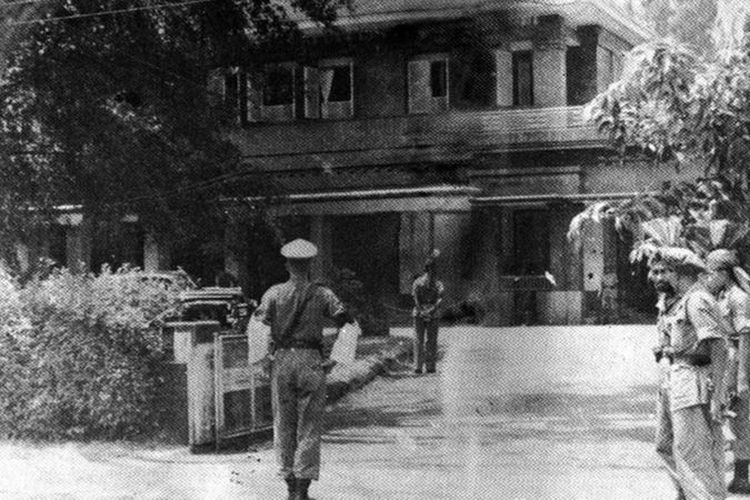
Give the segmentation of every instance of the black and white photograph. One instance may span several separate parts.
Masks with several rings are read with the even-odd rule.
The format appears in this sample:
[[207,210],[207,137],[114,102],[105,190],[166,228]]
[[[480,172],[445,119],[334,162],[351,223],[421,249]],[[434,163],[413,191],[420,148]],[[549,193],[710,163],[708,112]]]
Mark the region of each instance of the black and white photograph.
[[750,0],[0,0],[0,500],[235,500],[750,500]]

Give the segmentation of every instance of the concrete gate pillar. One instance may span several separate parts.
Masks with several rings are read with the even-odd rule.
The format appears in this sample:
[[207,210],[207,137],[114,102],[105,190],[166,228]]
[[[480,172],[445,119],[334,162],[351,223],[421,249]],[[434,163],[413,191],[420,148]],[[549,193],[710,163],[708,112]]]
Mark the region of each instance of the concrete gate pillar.
[[151,272],[162,270],[168,270],[171,266],[171,259],[170,250],[167,244],[159,242],[155,235],[151,233],[146,233],[144,240],[144,271]]
[[318,258],[313,260],[312,269],[312,279],[315,281],[325,280],[332,266],[332,253],[331,230],[330,222],[324,215],[312,215],[310,222],[310,239],[318,248]]
[[91,223],[84,218],[78,224],[70,225],[66,229],[66,252],[68,267],[73,273],[82,273],[90,270],[91,262],[91,249],[92,245],[91,236]]

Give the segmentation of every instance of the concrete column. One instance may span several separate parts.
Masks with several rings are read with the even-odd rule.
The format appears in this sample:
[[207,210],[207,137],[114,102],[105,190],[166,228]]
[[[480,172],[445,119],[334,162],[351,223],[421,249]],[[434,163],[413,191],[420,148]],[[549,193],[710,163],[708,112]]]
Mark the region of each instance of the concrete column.
[[495,72],[496,76],[495,81],[496,106],[501,107],[509,107],[513,105],[513,75],[512,52],[502,49],[497,49],[494,51],[495,61]]
[[330,222],[322,215],[315,215],[311,217],[310,226],[310,239],[318,248],[318,257],[313,260],[311,272],[313,281],[320,281],[326,279],[332,266],[332,247]]
[[533,51],[534,101],[536,107],[561,107],[567,105],[566,60],[566,50],[565,46],[548,45]]
[[168,270],[171,266],[171,259],[170,250],[167,245],[160,243],[154,235],[150,233],[145,235],[144,242],[144,270],[148,272],[152,272],[160,270]]
[[[513,250],[513,243],[512,210],[506,207],[499,207],[497,216],[499,229],[497,233],[498,240],[497,243],[498,257],[497,261],[498,267],[498,276],[502,276],[508,274],[508,270],[509,262],[512,258]],[[511,325],[515,307],[515,295],[513,290],[503,286],[502,280],[498,280],[497,304],[495,309],[489,313],[487,323],[499,326],[506,326]]]
[[610,63],[610,51],[602,46],[596,46],[596,65],[597,71],[596,75],[597,83],[597,89],[598,93],[604,92],[612,82],[611,80]]
[[604,273],[604,233],[602,224],[591,221],[586,221],[583,226],[582,231],[582,251],[584,304],[582,314],[584,318],[595,319],[599,313],[599,302],[597,299],[602,288]]
[[91,225],[85,219],[79,224],[66,227],[66,253],[68,264],[68,268],[74,273],[82,273],[90,270],[91,260]]
[[[463,260],[471,249],[461,247],[465,241],[469,241],[470,219],[470,213],[464,213],[434,214],[434,247],[440,251],[438,271],[446,287],[446,296],[445,305],[449,306],[464,297],[464,292],[467,287],[466,281],[462,275]],[[477,245],[482,243],[477,241]]]
[[246,233],[238,222],[228,222],[225,228],[224,245],[224,270],[229,273],[237,279],[239,285],[245,293],[250,293],[249,289],[250,283],[247,254],[248,250],[248,245],[246,239]]
[[431,214],[419,212],[408,212],[402,214],[399,241],[400,292],[404,294],[410,294],[413,279],[415,275],[421,272],[425,258],[431,249],[432,243]]
[[32,253],[30,248],[26,243],[18,242],[14,244],[15,248],[16,259],[18,263],[20,272],[25,273],[29,271],[31,267],[32,263]]

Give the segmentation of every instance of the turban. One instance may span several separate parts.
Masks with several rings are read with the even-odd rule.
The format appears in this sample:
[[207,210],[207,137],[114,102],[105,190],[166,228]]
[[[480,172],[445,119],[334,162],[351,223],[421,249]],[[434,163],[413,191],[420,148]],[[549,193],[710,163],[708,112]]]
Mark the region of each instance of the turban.
[[697,254],[687,248],[677,247],[662,247],[653,253],[649,261],[649,265],[652,266],[657,263],[662,262],[667,266],[674,269],[678,272],[682,270],[691,270],[694,272],[702,272],[706,270],[706,265]]

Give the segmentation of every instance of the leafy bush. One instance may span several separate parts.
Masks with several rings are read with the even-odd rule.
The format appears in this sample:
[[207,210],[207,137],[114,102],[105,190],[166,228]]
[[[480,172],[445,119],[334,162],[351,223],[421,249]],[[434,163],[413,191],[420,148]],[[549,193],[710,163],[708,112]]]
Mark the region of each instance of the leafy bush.
[[65,270],[57,271],[46,279],[33,281],[20,290],[7,275],[0,275],[0,397],[0,431],[7,435],[43,438],[116,438],[129,437],[154,431],[153,403],[160,381],[155,367],[162,358],[162,338],[154,322],[162,312],[176,307],[180,290],[149,279],[140,270],[124,268],[114,273],[105,267],[99,275],[74,275]]
[[347,307],[359,324],[364,336],[387,336],[389,332],[389,323],[388,312],[380,299],[367,292],[362,281],[358,279],[355,272],[346,268],[334,269],[333,276],[332,289]]

